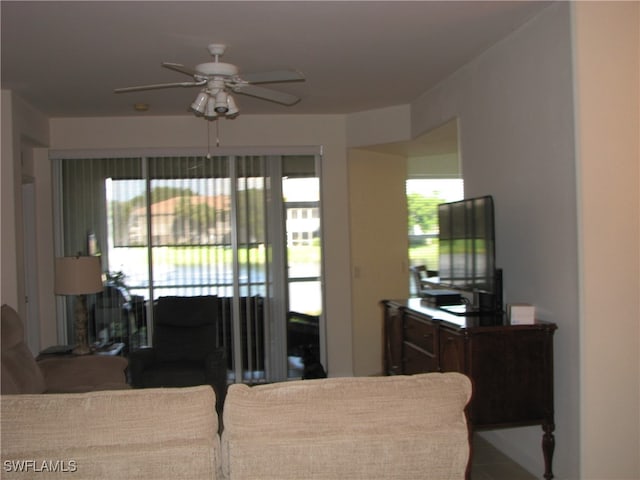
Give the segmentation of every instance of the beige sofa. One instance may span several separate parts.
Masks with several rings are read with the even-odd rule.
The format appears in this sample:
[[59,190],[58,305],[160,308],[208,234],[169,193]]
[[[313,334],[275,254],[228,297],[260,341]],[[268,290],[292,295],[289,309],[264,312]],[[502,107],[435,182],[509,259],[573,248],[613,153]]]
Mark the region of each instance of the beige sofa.
[[464,479],[469,457],[469,441],[464,409],[472,393],[468,377],[455,373],[434,373],[411,376],[348,378],[295,381],[254,387],[231,385],[224,406],[224,432],[219,437],[214,392],[209,386],[48,395],[4,395],[1,400],[2,444],[2,478],[60,478],[61,468],[74,472],[73,478],[90,479],[120,478],[135,479],[367,479]]
[[24,342],[24,329],[20,317],[12,307],[5,304],[1,306],[1,394],[8,394],[78,392],[98,390],[129,389],[126,376],[127,361],[122,357],[113,357],[93,355],[79,356],[53,356],[37,361]]

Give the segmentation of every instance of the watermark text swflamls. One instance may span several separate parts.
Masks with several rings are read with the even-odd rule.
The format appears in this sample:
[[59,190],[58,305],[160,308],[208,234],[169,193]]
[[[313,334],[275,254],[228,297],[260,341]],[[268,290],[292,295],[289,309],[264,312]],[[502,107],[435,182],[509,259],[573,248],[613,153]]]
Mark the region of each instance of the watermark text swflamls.
[[17,460],[3,460],[3,468],[6,473],[20,473],[29,472],[40,473],[44,472],[59,473],[74,473],[78,469],[76,460],[46,460],[24,459]]

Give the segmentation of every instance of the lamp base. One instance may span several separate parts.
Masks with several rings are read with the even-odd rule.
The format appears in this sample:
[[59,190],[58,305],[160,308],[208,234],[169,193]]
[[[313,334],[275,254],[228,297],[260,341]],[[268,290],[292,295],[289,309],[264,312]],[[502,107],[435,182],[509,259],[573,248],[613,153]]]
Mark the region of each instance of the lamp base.
[[75,321],[75,326],[76,346],[73,350],[72,353],[76,355],[86,355],[92,353],[88,345],[88,332],[87,323],[88,315],[87,310],[86,295],[82,294],[77,296],[74,309]]
[[91,353],[91,349],[86,345],[77,345],[71,352],[75,355],[87,355]]

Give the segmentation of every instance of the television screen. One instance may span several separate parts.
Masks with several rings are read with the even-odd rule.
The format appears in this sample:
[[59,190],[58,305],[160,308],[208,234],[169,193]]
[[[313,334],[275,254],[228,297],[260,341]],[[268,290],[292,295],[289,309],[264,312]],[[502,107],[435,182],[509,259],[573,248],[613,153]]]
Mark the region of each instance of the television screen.
[[493,200],[491,195],[438,205],[439,231],[439,270],[440,284],[469,292],[479,292],[496,293],[494,210]]

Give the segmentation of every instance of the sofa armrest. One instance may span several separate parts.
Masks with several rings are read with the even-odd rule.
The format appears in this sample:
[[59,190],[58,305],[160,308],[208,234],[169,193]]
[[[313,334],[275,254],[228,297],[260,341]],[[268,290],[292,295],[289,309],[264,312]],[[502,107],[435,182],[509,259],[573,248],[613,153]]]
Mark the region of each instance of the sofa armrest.
[[37,362],[44,377],[46,388],[46,393],[69,393],[86,392],[98,390],[112,390],[129,388],[126,377],[126,371],[128,363],[126,359],[122,357],[88,355],[81,356],[45,357]]
[[147,348],[143,348],[132,351],[129,355],[129,372],[132,387],[144,387],[144,371],[155,363],[156,363],[156,349],[149,347]]

